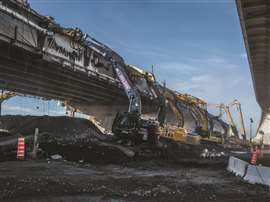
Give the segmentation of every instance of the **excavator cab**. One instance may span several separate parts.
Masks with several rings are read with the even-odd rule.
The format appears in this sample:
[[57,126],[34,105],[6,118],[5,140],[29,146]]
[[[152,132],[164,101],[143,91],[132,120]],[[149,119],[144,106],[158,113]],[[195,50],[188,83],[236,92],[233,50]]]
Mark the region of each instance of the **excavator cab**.
[[112,126],[112,131],[115,136],[120,140],[127,143],[130,142],[135,145],[142,144],[142,143],[157,144],[158,138],[158,124],[154,121],[143,119],[141,118],[140,114],[131,112],[124,112],[122,113],[117,113]]
[[118,136],[122,138],[128,138],[138,131],[139,127],[140,127],[139,125],[140,119],[138,113],[124,112],[122,113],[117,113],[112,126],[112,132]]

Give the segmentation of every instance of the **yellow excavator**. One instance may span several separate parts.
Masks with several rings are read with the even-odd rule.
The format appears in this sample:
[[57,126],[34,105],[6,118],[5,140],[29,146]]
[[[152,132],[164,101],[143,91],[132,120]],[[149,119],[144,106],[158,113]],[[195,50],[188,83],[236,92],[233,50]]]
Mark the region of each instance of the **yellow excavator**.
[[143,70],[139,68],[134,65],[127,65],[128,71],[128,72],[132,78],[133,77],[144,78],[149,82],[154,83],[156,80],[154,74],[150,72]]
[[188,106],[191,111],[196,122],[196,124],[200,133],[207,133],[209,130],[209,125],[207,113],[206,108],[207,105],[206,102],[200,99],[190,95],[186,94],[177,94],[177,99],[178,101],[183,103],[187,106]]
[[238,116],[240,126],[239,129],[239,137],[243,139],[244,140],[246,140],[246,133],[244,123],[243,115],[240,102],[236,99],[235,99],[232,104],[233,107],[233,105],[237,107],[236,108]]
[[238,136],[238,133],[236,125],[233,119],[232,115],[230,111],[229,105],[227,105],[222,103],[220,104],[208,104],[208,107],[212,107],[217,108],[221,111],[220,112],[218,116],[219,117],[221,117],[224,113],[226,114],[226,118],[229,125],[229,129],[228,136],[230,137],[234,136]]
[[[168,124],[161,128],[161,136],[168,138],[181,143],[195,145],[199,145],[202,139],[209,140],[207,141],[223,142],[209,137],[209,126],[207,113],[206,108],[206,102],[200,99],[187,94],[181,94],[169,91],[163,94],[169,106],[175,115],[177,121],[177,125]],[[197,126],[197,130],[192,133],[188,132],[184,127],[184,119],[182,111],[178,108],[178,103],[183,103],[191,111]]]
[[201,99],[198,98],[187,94],[177,94],[176,98],[178,102],[184,103],[190,110],[195,121],[197,126],[195,130],[195,134],[190,134],[186,133],[186,137],[184,138],[185,142],[193,144],[199,144],[203,141],[204,142],[222,144],[224,141],[224,137],[219,133],[213,131],[213,124],[211,119],[208,115],[207,108],[207,103]]
[[182,112],[179,110],[176,104],[177,101],[174,93],[167,90],[165,90],[165,92],[163,94],[164,99],[166,100],[166,104],[167,104],[174,114],[176,119],[176,123],[172,124],[174,123],[161,124],[160,131],[160,136],[166,138],[176,141],[176,142],[189,143],[187,140],[187,131],[183,128],[184,120]]

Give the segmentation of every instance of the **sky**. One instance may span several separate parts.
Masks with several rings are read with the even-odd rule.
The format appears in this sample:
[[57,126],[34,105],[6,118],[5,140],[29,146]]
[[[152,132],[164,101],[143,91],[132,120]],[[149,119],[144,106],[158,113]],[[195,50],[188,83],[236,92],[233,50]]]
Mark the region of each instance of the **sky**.
[[[260,118],[260,110],[255,98],[251,77],[236,7],[234,0],[166,0],[135,0],[131,1],[117,0],[30,0],[31,6],[41,14],[53,16],[57,22],[66,27],[79,27],[93,37],[108,45],[122,56],[126,63],[136,65],[150,71],[154,64],[154,73],[159,81],[166,81],[167,86],[182,93],[187,93],[201,98],[210,103],[231,103],[235,98],[241,102],[247,130],[249,133],[249,118],[253,118],[255,122],[254,130]],[[63,108],[57,107],[56,102],[51,102],[26,98],[13,98],[5,103],[4,114],[15,114],[21,111],[25,114],[32,113],[36,114],[47,113],[54,115],[60,115],[64,113]],[[236,123],[237,121],[236,113],[232,110]]]

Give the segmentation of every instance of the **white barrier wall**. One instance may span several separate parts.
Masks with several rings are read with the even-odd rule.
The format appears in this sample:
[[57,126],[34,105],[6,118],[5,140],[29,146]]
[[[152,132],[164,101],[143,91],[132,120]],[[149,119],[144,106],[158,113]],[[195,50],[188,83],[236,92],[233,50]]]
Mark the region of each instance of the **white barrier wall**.
[[244,176],[244,180],[245,180],[252,184],[262,184],[270,186],[270,167],[259,166],[249,165],[247,171],[245,178]]
[[252,165],[244,161],[237,158],[231,156],[229,159],[229,162],[227,168],[228,171],[233,173],[237,176],[243,177],[242,178],[246,181],[247,181],[252,184],[261,184],[265,185],[270,186],[270,167]]
[[229,159],[229,164],[228,162],[227,170],[233,173],[237,176],[244,177],[248,163],[244,161],[231,156]]

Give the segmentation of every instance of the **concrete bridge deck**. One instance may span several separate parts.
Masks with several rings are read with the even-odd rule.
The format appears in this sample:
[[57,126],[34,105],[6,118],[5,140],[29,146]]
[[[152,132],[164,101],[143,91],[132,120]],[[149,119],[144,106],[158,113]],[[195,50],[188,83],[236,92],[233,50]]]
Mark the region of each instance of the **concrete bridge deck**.
[[16,46],[2,41],[0,44],[0,88],[22,93],[44,97],[50,99],[65,100],[77,103],[107,102],[122,102],[127,99],[121,87],[117,81],[107,77],[103,77],[97,73],[93,74],[89,74],[78,70],[62,66],[58,64],[44,60],[38,54],[34,54]]
[[262,110],[262,116],[261,121],[256,137],[254,141],[258,143],[263,143],[270,146],[270,69],[269,65],[270,41],[270,1],[266,0],[236,0],[237,7],[239,16],[248,58],[256,96],[258,104],[259,104]]

